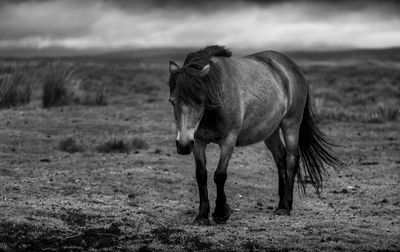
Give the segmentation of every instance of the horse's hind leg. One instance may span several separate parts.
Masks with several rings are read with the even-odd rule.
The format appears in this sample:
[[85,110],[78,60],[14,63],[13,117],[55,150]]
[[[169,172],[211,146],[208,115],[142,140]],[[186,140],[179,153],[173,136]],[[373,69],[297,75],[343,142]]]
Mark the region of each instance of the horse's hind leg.
[[286,156],[287,178],[284,188],[283,196],[280,200],[278,208],[276,214],[289,214],[292,208],[294,183],[296,175],[299,169],[299,160],[300,158],[298,145],[299,141],[299,133],[300,123],[290,123],[283,121],[281,127],[283,135],[285,142]]
[[286,159],[286,151],[284,146],[280,138],[279,133],[279,127],[269,138],[264,141],[267,147],[271,152],[278,170],[279,180],[279,196],[281,202],[283,200],[285,184],[287,183]]
[[196,141],[193,151],[196,167],[196,178],[198,186],[200,199],[199,211],[198,215],[194,221],[194,225],[210,225],[209,216],[210,209],[208,195],[207,182],[207,178],[206,159],[205,152],[206,144],[200,141]]

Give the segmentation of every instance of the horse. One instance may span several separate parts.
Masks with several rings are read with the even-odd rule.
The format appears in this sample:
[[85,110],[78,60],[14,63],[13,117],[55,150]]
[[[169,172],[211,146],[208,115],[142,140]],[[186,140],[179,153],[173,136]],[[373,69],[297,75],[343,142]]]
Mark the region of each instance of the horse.
[[[216,185],[217,193],[214,212],[212,216],[215,223],[225,225],[232,212],[225,195],[224,186],[227,179],[227,170],[229,161],[236,146],[246,146],[263,141],[272,154],[278,170],[279,180],[279,203],[274,213],[278,215],[289,215],[292,209],[294,184],[296,176],[300,188],[305,192],[306,183],[311,183],[319,194],[323,179],[327,172],[325,166],[339,167],[341,163],[330,151],[333,144],[316,126],[310,103],[309,88],[305,78],[298,66],[288,57],[276,51],[264,51],[238,58],[232,56],[232,52],[225,47],[214,45],[188,54],[181,68],[171,60],[169,66],[169,86],[170,96],[169,101],[173,107],[177,134],[176,141],[177,154],[187,155],[193,152],[196,170],[196,179],[198,186],[200,201],[198,214],[194,221],[194,225],[210,225],[209,217],[210,207],[208,196],[205,148],[210,143],[217,143],[220,149],[219,161],[213,177]],[[284,142],[280,138],[281,131]],[[301,158],[302,166],[298,165]]]

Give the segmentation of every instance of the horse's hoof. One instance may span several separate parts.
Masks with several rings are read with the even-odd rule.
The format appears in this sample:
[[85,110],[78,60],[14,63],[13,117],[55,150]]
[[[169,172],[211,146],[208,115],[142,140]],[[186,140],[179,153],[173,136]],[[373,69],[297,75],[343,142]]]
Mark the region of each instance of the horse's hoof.
[[213,219],[215,223],[220,224],[226,224],[226,223],[230,216],[233,211],[231,209],[227,203],[224,210],[223,216],[219,216],[216,211],[213,214]]
[[278,208],[274,211],[274,215],[283,216],[290,216],[290,211],[285,209],[279,208]]
[[194,221],[193,224],[193,225],[198,226],[209,226],[211,225],[209,220],[208,217],[197,216]]

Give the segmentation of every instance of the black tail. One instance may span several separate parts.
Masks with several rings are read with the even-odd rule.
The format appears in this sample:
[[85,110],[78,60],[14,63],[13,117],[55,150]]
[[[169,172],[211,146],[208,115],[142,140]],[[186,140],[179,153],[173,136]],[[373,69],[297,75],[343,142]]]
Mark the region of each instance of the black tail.
[[[336,146],[329,141],[329,140],[319,129],[315,124],[312,110],[309,101],[309,96],[307,99],[305,106],[299,134],[299,144],[300,156],[303,163],[302,167],[297,173],[297,179],[301,190],[305,193],[306,183],[310,182],[316,190],[318,194],[322,188],[323,177],[328,174],[324,166],[324,163],[335,168],[338,168],[344,164],[331,154],[329,152],[331,147]],[[302,176],[307,176],[307,182]]]

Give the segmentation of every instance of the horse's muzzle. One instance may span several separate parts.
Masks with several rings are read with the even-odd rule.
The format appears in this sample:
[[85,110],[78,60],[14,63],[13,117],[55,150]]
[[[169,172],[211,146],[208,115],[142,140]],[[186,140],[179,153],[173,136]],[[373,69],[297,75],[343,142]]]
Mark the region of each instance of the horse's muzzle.
[[190,140],[186,141],[176,141],[177,151],[177,153],[183,155],[187,155],[191,153],[193,149],[194,145],[194,140]]

